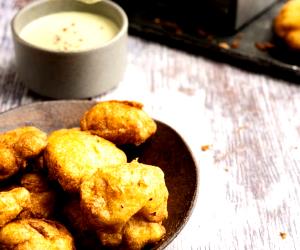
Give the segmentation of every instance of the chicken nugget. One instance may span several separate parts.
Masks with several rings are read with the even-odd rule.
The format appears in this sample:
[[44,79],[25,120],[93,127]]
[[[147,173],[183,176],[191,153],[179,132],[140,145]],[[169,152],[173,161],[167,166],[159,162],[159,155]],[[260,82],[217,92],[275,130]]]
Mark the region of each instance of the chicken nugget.
[[138,213],[139,214],[149,221],[154,222],[160,222],[167,218],[168,216],[167,204],[169,195],[168,190],[164,182],[161,182],[157,184],[155,188],[153,188],[151,196],[148,200],[145,205]]
[[47,142],[47,134],[35,127],[27,126],[29,127],[24,127],[18,128],[14,130],[9,131],[0,135],[0,181],[8,178],[15,174],[22,168],[26,167],[28,159],[34,158],[40,154],[46,146]]
[[146,244],[158,242],[165,235],[166,231],[164,227],[161,223],[151,222],[147,221],[142,217],[138,215],[133,215],[125,225],[121,232],[117,233],[110,233],[103,230],[98,230],[97,235],[99,239],[103,246],[113,247],[124,246],[120,249],[126,248],[124,249],[135,249],[133,250],[142,249]]
[[63,214],[72,228],[75,230],[73,231],[80,232],[89,231],[90,229],[88,222],[84,216],[80,206],[80,202],[79,199],[74,198],[70,200],[64,205],[63,212]]
[[50,185],[48,180],[47,177],[40,173],[36,172],[32,172],[23,175],[20,182],[22,187],[24,187],[31,192],[38,193],[44,192],[49,190],[50,189]]
[[146,141],[149,137],[155,133],[157,128],[155,121],[145,112],[142,109],[143,105],[137,102],[125,101],[105,101],[97,104],[85,113],[81,120],[81,129],[90,131],[92,133],[100,136],[118,145],[127,144],[139,145]]
[[7,179],[15,174],[19,171],[19,169],[25,166],[25,162],[21,159],[18,159],[13,149],[14,148],[8,147],[0,143],[0,181]]
[[48,218],[52,216],[54,212],[56,200],[56,193],[54,189],[50,187],[49,183],[46,177],[41,174],[37,173],[28,173],[23,175],[21,179],[21,186],[25,187],[30,193],[30,197],[31,201],[28,205],[25,206],[23,210],[17,218]]
[[81,207],[85,213],[89,221],[95,228],[100,230],[105,229],[112,233],[116,232],[120,232],[126,222],[135,214],[148,204],[148,202],[153,196],[158,187],[165,185],[164,174],[160,168],[153,166],[140,163],[133,161],[129,163],[117,165],[108,168],[99,169],[91,178],[85,180],[82,184],[80,189],[81,203]]
[[89,226],[88,222],[85,217],[81,210],[80,203],[79,199],[75,198],[72,197],[71,199],[67,201],[63,208],[62,214],[65,219],[66,225],[68,226],[75,237],[75,241],[77,246],[81,249],[87,249],[92,250],[101,249],[101,246],[96,234],[96,232]]
[[166,231],[164,227],[161,223],[149,222],[144,219],[141,217],[137,216],[133,216],[127,223],[124,228],[123,239],[123,243],[126,247],[126,249],[136,250],[141,249],[147,244],[154,243],[158,242],[165,235]]
[[80,131],[72,129],[64,129],[53,132],[48,139],[48,144],[45,150],[44,157],[49,172],[49,176],[53,179],[57,180],[65,191],[70,192],[75,192],[79,191],[80,185],[84,178],[88,178],[100,168],[122,163],[127,162],[126,154],[121,150],[116,147],[113,143],[95,135],[93,135],[86,131]]
[[89,223],[86,219],[80,205],[80,200],[75,198],[70,199],[65,205],[63,209],[63,216],[66,218],[67,224],[73,230],[77,244],[81,247],[79,248],[88,249],[101,249],[101,243],[103,247],[104,246],[114,247],[120,245],[122,241],[122,232],[118,233],[111,233],[107,231],[109,230],[97,231],[93,230]]
[[98,230],[97,232],[96,230],[97,236],[102,245],[108,247],[117,247],[121,245],[123,238],[123,232],[112,233],[108,231],[107,233],[105,230]]
[[4,227],[0,229],[0,248],[3,249],[33,250],[39,250],[43,249],[52,250],[74,250],[75,248],[72,236],[65,227],[61,224],[57,222],[48,220],[36,219],[22,219],[8,223]]
[[296,50],[300,50],[300,1],[298,0],[291,0],[286,3],[285,3],[276,17],[274,21],[274,28],[276,35],[282,39],[287,45],[290,48]]
[[17,187],[7,191],[0,192],[0,227],[4,226],[7,223],[14,219],[21,213],[24,208],[30,204],[30,194],[28,190],[22,187]]

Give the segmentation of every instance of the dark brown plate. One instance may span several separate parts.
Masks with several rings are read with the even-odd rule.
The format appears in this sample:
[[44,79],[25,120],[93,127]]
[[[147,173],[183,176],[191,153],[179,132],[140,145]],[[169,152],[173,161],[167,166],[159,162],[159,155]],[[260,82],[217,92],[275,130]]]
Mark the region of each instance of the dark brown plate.
[[[157,133],[141,146],[137,147],[127,147],[123,148],[127,155],[129,160],[138,157],[140,162],[148,164],[156,165],[162,168],[165,174],[166,182],[169,192],[169,198],[168,205],[169,217],[164,223],[167,233],[163,240],[148,249],[163,249],[178,235],[188,220],[190,216],[196,200],[198,177],[197,167],[191,152],[179,134],[167,125],[156,120],[158,127]],[[86,110],[96,103],[93,101],[49,101],[47,102],[41,102],[23,106],[0,114],[0,132],[2,132],[26,125],[33,125],[47,132],[62,128],[78,127],[80,118]]]

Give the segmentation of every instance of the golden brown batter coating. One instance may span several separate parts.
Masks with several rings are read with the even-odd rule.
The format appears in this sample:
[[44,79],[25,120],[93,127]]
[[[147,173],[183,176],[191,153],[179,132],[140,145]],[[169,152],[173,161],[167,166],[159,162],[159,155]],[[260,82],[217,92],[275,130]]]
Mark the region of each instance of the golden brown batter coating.
[[73,198],[67,202],[64,206],[63,211],[63,215],[65,219],[66,217],[66,225],[69,227],[75,238],[74,238],[80,249],[87,249],[92,250],[101,249],[101,245],[98,239],[97,238],[96,232],[88,225],[88,222],[85,217],[81,210],[80,203],[79,199],[75,198]]
[[47,142],[47,135],[42,131],[37,128],[28,126],[29,127],[24,127],[18,128],[14,130],[9,131],[0,135],[0,181],[6,179],[10,177],[19,171],[19,169],[25,167],[28,159],[33,158],[39,155],[46,146]]
[[7,249],[11,250],[15,249],[20,250],[41,250],[45,249],[50,250],[74,250],[75,248],[71,234],[67,230],[64,226],[57,222],[48,220],[34,219],[23,219],[21,220],[17,220],[8,224],[1,229],[0,230],[0,249]]
[[88,223],[82,211],[81,210],[79,200],[73,199],[64,207],[64,214],[67,218],[70,225],[75,231],[76,240],[78,239],[83,247],[90,249],[95,249],[94,245],[99,245],[101,241],[102,246],[117,247],[121,245],[125,245],[126,249],[137,249],[142,248],[145,244],[154,242],[159,241],[164,234],[165,234],[165,230],[161,223],[156,223],[150,222],[145,219],[140,215],[136,215],[130,218],[130,219],[122,229],[117,233],[113,233],[109,231],[109,229],[100,230],[96,231],[99,242],[94,237],[94,233]]
[[45,151],[44,156],[45,161],[48,168],[50,177],[57,180],[61,185],[65,191],[71,192],[75,192],[79,191],[80,185],[84,178],[88,178],[95,173],[98,169],[112,165],[119,164],[126,162],[127,158],[124,152],[116,147],[113,143],[90,133],[86,131],[81,131],[74,129],[64,129],[53,132],[48,139],[48,144]]
[[146,244],[158,242],[165,235],[166,231],[164,227],[161,223],[149,222],[140,217],[136,216],[133,216],[128,222],[125,226],[123,236],[123,240],[127,249],[136,250],[143,248]]
[[[146,206],[150,208],[145,213],[146,215],[148,211],[159,214],[162,210],[164,212],[158,216],[162,219],[167,218],[167,210],[160,209],[160,206],[165,206],[163,198],[163,205],[155,202],[161,202],[161,199],[157,199],[153,196],[157,194],[156,190],[165,185],[164,174],[160,168],[154,166],[143,164],[134,161],[130,163],[117,165],[107,168],[99,169],[93,176],[82,183],[80,191],[81,199],[81,207],[84,211],[89,221],[95,228],[100,230],[105,229],[109,232],[120,232],[126,222],[136,213]],[[168,197],[168,192],[166,188],[161,188],[159,195]],[[147,203],[150,201],[156,204],[152,207]],[[158,211],[154,211],[154,208],[159,208]]]
[[150,222],[146,220],[142,217],[138,215],[134,215],[125,225],[120,233],[109,233],[104,231],[98,230],[97,235],[102,245],[112,247],[117,247],[121,245],[123,247],[120,249],[142,249],[146,244],[158,242],[165,235],[166,231],[164,227],[160,222],[158,223],[154,222]]
[[72,199],[66,203],[63,209],[63,214],[67,219],[68,222],[76,232],[82,232],[90,230],[90,228],[88,222],[83,214],[80,206],[80,202],[79,200],[74,198],[75,199]]
[[148,200],[144,207],[137,213],[142,216],[149,221],[154,222],[160,222],[168,217],[167,203],[168,199],[168,191],[165,183],[161,183],[156,186],[157,187],[153,189],[151,196]]
[[53,215],[55,207],[55,199],[56,197],[54,192],[43,192],[41,193],[30,193],[31,203],[27,206],[23,210],[18,217],[19,218],[49,218]]
[[283,39],[288,46],[292,49],[296,50],[300,50],[300,1],[298,0],[291,0],[284,4],[284,5],[275,19],[274,24],[275,33],[281,38]]
[[21,213],[24,208],[30,204],[30,194],[28,190],[22,187],[17,187],[19,188],[14,188],[8,191],[6,191],[0,192],[0,227],[4,226],[7,223],[14,219]]
[[47,177],[40,173],[35,172],[31,172],[31,173],[24,174],[21,179],[21,185],[31,192],[38,193],[44,192],[49,190],[50,188],[49,182],[47,178]]
[[97,236],[99,240],[103,246],[112,247],[117,247],[121,245],[122,244],[123,236],[123,232],[114,233],[108,232],[110,231],[106,232],[105,230],[98,230],[97,232],[96,230]]
[[139,145],[147,140],[152,135],[157,131],[156,123],[142,109],[143,105],[137,102],[125,101],[105,101],[97,104],[85,113],[81,120],[81,130],[87,130],[119,145],[124,144],[130,144]]
[[7,179],[12,176],[18,172],[20,168],[22,168],[26,166],[25,161],[22,160],[17,157],[14,150],[10,147],[8,147],[2,144],[0,144],[0,181]]
[[38,173],[29,173],[22,176],[21,182],[21,186],[25,187],[30,193],[30,197],[31,201],[24,209],[17,218],[48,218],[52,216],[54,212],[55,206],[56,194],[54,190],[49,185],[49,183],[46,177]]

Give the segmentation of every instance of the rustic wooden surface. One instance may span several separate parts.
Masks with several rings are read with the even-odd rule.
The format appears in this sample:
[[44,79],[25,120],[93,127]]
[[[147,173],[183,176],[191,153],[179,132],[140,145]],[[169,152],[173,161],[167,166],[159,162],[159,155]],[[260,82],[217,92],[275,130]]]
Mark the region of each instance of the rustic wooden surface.
[[[300,86],[265,76],[248,72],[220,63],[172,49],[134,37],[130,37],[128,47],[129,51],[126,75],[117,89],[96,98],[97,100],[114,99],[132,99],[144,102],[146,110],[154,117],[167,123],[180,132],[194,152],[200,171],[200,185],[197,203],[190,221],[168,249],[300,249],[300,144]],[[18,8],[27,1],[14,1],[0,0],[0,112],[22,105],[45,99],[29,92],[16,77],[9,21]]]

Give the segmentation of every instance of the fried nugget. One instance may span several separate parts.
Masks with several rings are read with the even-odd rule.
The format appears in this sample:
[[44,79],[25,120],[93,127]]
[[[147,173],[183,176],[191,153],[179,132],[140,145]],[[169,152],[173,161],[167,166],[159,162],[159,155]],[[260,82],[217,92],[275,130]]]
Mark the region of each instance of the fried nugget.
[[11,222],[4,226],[0,231],[0,248],[3,249],[33,250],[39,250],[43,249],[52,250],[74,250],[75,248],[72,236],[64,226],[57,222],[48,220],[36,219],[24,219]]
[[119,232],[115,233],[107,232],[104,230],[98,230],[97,232],[96,230],[97,236],[102,245],[108,247],[117,247],[121,245],[122,244],[123,236],[123,232]]
[[31,192],[37,193],[41,193],[50,190],[50,185],[48,180],[47,177],[40,173],[34,172],[30,173],[28,173],[23,175],[20,182],[22,187],[24,187]]
[[24,208],[30,204],[30,194],[28,190],[22,187],[17,187],[7,191],[0,192],[0,227],[4,226],[7,223],[14,219],[21,213]]
[[105,101],[97,104],[85,113],[81,120],[81,129],[90,131],[92,133],[100,136],[118,145],[129,144],[139,145],[146,141],[149,137],[155,133],[157,128],[155,121],[148,116],[142,109],[143,105],[137,102],[125,101]]
[[[152,207],[148,203],[152,198],[154,203],[156,199],[154,195],[168,196],[167,189],[163,188],[159,194],[156,190],[165,185],[164,174],[161,168],[132,161],[131,163],[116,165],[109,168],[100,169],[90,178],[85,180],[82,184],[80,190],[81,202],[81,206],[89,221],[95,228],[100,230],[104,229],[111,233],[120,232],[126,222],[135,214],[146,206],[149,206],[144,213],[149,211],[153,212],[154,207],[159,208],[159,205],[165,206],[165,204],[157,204]],[[157,213],[163,210],[163,214],[159,216],[162,220],[167,217],[167,211],[160,209]]]
[[19,218],[48,218],[52,216],[54,212],[56,200],[56,193],[53,188],[50,187],[48,180],[44,175],[37,173],[28,173],[23,175],[21,181],[21,186],[25,187],[30,193],[31,202],[27,205],[25,207],[18,217]]
[[125,226],[123,236],[123,240],[124,244],[126,247],[126,249],[136,250],[141,249],[147,244],[158,242],[165,235],[166,231],[164,227],[161,223],[149,222],[144,219],[141,217],[137,216],[133,216],[128,222]]
[[[129,219],[129,220],[121,230],[117,233],[113,233],[108,230],[104,229],[102,230],[92,231],[80,207],[79,200],[75,199],[71,199],[64,208],[64,214],[67,218],[68,222],[75,232],[76,239],[78,240],[83,249],[99,249],[96,247],[98,245],[100,250],[102,246],[113,247],[117,247],[121,245],[124,245],[126,249],[140,249],[145,245],[149,243],[153,243],[158,241],[162,238],[165,233],[165,228],[159,223],[150,222],[148,221],[140,215],[135,215]],[[96,235],[101,243],[100,246],[95,237]]]
[[112,233],[104,231],[96,231],[91,227],[89,223],[86,219],[84,214],[81,208],[79,199],[73,198],[66,203],[63,210],[63,214],[67,221],[67,225],[73,230],[75,237],[79,245],[84,249],[98,249],[95,246],[99,245],[100,250],[101,248],[100,241],[103,246],[107,246],[112,247],[119,246],[122,242],[122,232],[116,233]]
[[168,194],[169,196],[168,190],[165,184],[165,182],[159,182],[152,191],[151,197],[148,200],[145,205],[138,213],[139,214],[149,221],[154,222],[160,222],[167,218],[168,216],[167,204],[168,200]]
[[63,212],[63,214],[67,219],[68,222],[76,232],[80,232],[89,231],[90,229],[88,222],[84,216],[84,215],[82,212],[79,199],[74,198],[70,200],[64,205]]
[[18,128],[14,130],[9,131],[0,135],[0,181],[8,178],[17,173],[21,168],[26,167],[28,159],[33,158],[39,155],[46,146],[47,142],[47,135],[42,131],[37,128],[28,126],[29,127],[24,127]]
[[133,215],[125,225],[121,232],[117,233],[109,233],[104,231],[98,230],[97,235],[99,239],[103,246],[113,247],[117,247],[121,245],[126,249],[135,249],[133,250],[142,249],[146,244],[158,242],[165,235],[166,231],[164,227],[161,223],[151,222],[148,221],[142,217],[138,215]]
[[111,142],[85,131],[79,131],[75,129],[63,129],[53,132],[48,139],[48,144],[45,150],[44,158],[49,171],[49,176],[53,179],[58,180],[58,181],[65,191],[71,192],[75,192],[79,191],[80,185],[84,178],[88,178],[99,169],[108,166],[127,162],[127,158],[125,153],[119,149]]
[[291,0],[286,3],[285,3],[280,11],[276,17],[274,21],[274,29],[276,34],[287,44],[289,48],[296,50],[300,50],[300,1],[298,0]]
[[72,232],[75,237],[75,240],[78,245],[80,249],[88,249],[90,250],[101,249],[101,246],[99,241],[97,238],[96,232],[90,227],[81,209],[79,199],[75,198],[73,198],[69,200],[64,205],[63,209],[63,213],[62,213],[65,219],[66,223],[66,225],[70,228]]
[[19,169],[25,166],[25,162],[17,157],[13,149],[14,148],[8,147],[0,143],[0,181],[7,179],[15,174],[19,171]]

